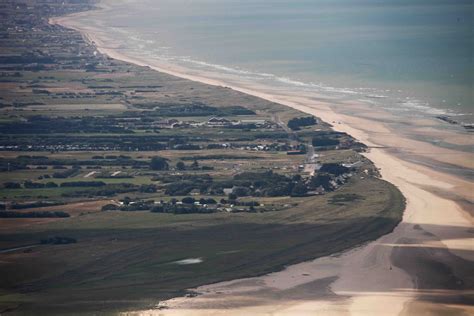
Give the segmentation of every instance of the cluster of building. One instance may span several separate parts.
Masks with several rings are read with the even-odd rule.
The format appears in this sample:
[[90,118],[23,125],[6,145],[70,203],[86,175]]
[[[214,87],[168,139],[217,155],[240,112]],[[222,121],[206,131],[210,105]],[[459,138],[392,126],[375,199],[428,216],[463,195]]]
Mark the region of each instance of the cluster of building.
[[181,121],[177,119],[165,119],[157,121],[152,123],[152,127],[160,129],[187,128],[185,127],[216,127],[220,128],[231,127],[251,127],[269,129],[275,129],[279,127],[276,123],[262,119],[252,119],[232,120],[222,117],[212,117],[205,122],[191,121]]

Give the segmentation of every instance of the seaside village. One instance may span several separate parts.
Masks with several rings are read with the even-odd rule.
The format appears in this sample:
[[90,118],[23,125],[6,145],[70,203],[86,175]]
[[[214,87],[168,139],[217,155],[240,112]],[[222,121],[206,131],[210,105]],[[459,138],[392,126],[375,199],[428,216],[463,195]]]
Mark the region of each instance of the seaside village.
[[[45,18],[90,9],[88,2],[71,2],[66,7],[55,1],[23,2],[3,1],[0,5],[4,28],[0,32],[0,40],[4,49],[0,56],[0,79],[3,93],[0,99],[1,120],[0,125],[0,170],[3,174],[2,217],[40,217],[68,216],[67,213],[42,211],[42,207],[58,206],[81,200],[105,200],[102,210],[121,210],[126,211],[147,210],[166,213],[261,212],[280,210],[294,206],[292,201],[281,197],[305,197],[335,191],[355,177],[361,178],[378,175],[372,164],[358,153],[367,149],[347,134],[333,131],[331,126],[303,113],[256,98],[251,100],[224,87],[220,88],[222,97],[216,98],[209,95],[207,85],[196,89],[196,84],[154,72],[147,67],[134,66],[102,55],[78,33],[48,22]],[[17,213],[21,210],[31,208],[31,212]],[[355,197],[343,196],[341,202]]]

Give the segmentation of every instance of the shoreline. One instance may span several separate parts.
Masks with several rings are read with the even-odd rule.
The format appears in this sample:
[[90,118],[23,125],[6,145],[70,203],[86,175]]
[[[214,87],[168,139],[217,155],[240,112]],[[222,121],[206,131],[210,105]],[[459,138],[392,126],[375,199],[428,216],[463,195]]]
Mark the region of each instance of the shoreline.
[[[251,279],[260,282],[259,290],[264,292],[272,289],[287,290],[289,285],[295,287],[327,277],[336,277],[327,287],[335,296],[344,297],[344,304],[335,304],[329,300],[319,300],[318,296],[301,302],[283,297],[277,310],[271,305],[240,307],[232,310],[237,314],[245,312],[265,313],[269,310],[281,312],[290,309],[292,313],[300,314],[305,311],[332,311],[336,314],[379,314],[382,310],[386,315],[385,304],[391,304],[390,314],[401,315],[421,292],[415,291],[418,277],[407,272],[407,267],[400,268],[394,263],[410,259],[405,249],[407,244],[426,247],[427,242],[433,244],[432,237],[423,236],[415,227],[420,224],[422,229],[437,237],[436,246],[467,260],[472,261],[469,229],[472,225],[472,218],[457,204],[451,200],[436,195],[422,188],[426,183],[439,190],[448,190],[454,187],[464,187],[464,195],[469,193],[469,182],[404,161],[382,148],[373,148],[366,155],[380,170],[382,178],[397,186],[407,199],[407,205],[402,222],[397,226],[393,232],[365,245],[345,252],[338,257],[330,256],[290,266],[282,271]],[[182,78],[206,84],[225,87],[287,106],[318,117],[327,122],[343,122],[332,127],[336,130],[346,132],[372,148],[381,144],[372,140],[373,135],[357,127],[365,124],[368,120],[337,113],[321,100],[308,103],[308,99],[275,95],[246,88],[229,85],[222,81],[202,77],[187,73],[182,69],[151,64],[146,61],[127,56],[113,48],[109,47],[90,29],[80,27],[71,20],[84,12],[70,16],[50,19],[50,23],[57,24],[77,30],[96,46],[98,51],[112,58],[142,66],[146,66],[158,71]],[[242,279],[199,287],[197,291],[204,294],[193,299],[187,298],[179,298],[168,301],[166,305],[172,308],[165,313],[170,315],[191,313],[196,316],[196,311],[188,308],[205,300],[208,308],[202,310],[203,314],[213,313],[230,315],[227,308],[211,308],[215,306],[220,307],[236,293],[243,294],[248,288],[238,286]],[[384,124],[371,122],[375,131],[386,131]],[[453,228],[462,227],[464,231],[456,234],[458,238],[450,238]],[[222,291],[230,293],[226,297],[214,294]],[[311,271],[311,276],[302,276],[302,271]],[[451,214],[444,214],[444,209],[449,209]],[[395,141],[404,142],[401,137]],[[378,306],[381,310],[373,310]],[[164,310],[156,313],[164,314]]]

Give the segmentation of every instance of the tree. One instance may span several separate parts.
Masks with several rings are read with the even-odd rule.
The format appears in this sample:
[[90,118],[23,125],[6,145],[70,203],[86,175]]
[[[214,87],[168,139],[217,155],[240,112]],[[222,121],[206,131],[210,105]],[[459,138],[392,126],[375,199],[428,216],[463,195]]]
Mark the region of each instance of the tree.
[[193,169],[197,169],[199,168],[199,164],[197,160],[194,160],[192,164],[191,163],[191,168]]
[[154,206],[151,210],[151,212],[156,213],[161,213],[165,212],[165,210],[163,206],[161,205],[156,205],[158,206]]
[[321,186],[326,190],[331,190],[331,186],[330,182],[331,180],[331,176],[327,174],[319,174],[317,175],[312,177],[310,181],[310,184],[312,188],[317,188],[320,186]]
[[118,210],[119,207],[117,205],[113,204],[107,204],[103,206],[102,206],[101,210],[103,211],[107,211]]
[[124,205],[129,205],[131,201],[131,198],[127,196],[126,197],[125,196],[123,200],[122,200]]
[[248,188],[244,187],[235,187],[232,192],[234,194],[237,196],[246,196],[250,195],[250,190]]
[[195,203],[195,199],[191,197],[186,197],[182,199],[182,203],[187,204],[193,204]]
[[301,126],[307,126],[316,125],[317,123],[315,118],[313,117],[302,117],[298,118],[294,118],[290,120],[289,121],[287,125],[290,128],[293,130],[299,130]]
[[157,156],[156,156],[152,158],[150,164],[150,168],[153,170],[168,170],[169,166],[167,160],[167,159]]
[[300,174],[296,174],[292,177],[292,181],[298,182],[302,180],[302,178]]
[[185,162],[180,161],[178,163],[177,161],[176,168],[178,170],[185,170],[186,168],[185,164],[183,163]]
[[335,163],[326,163],[324,164],[323,164],[319,171],[329,173],[338,176],[342,174],[347,173],[351,170],[350,169],[339,164]]
[[327,137],[314,137],[312,140],[312,142],[313,146],[317,147],[330,146],[335,146],[340,144],[339,140]]
[[201,205],[208,204],[217,204],[217,201],[211,198],[201,198],[199,201],[199,202]]
[[4,188],[7,189],[19,189],[21,188],[21,184],[20,183],[12,182],[7,182],[5,183],[4,184]]
[[155,185],[151,184],[142,184],[139,188],[139,192],[144,193],[153,193],[157,192],[157,187]]
[[297,182],[299,183],[296,183],[292,190],[290,195],[293,197],[301,197],[306,195],[308,190],[307,191],[307,186],[303,183],[301,182]]

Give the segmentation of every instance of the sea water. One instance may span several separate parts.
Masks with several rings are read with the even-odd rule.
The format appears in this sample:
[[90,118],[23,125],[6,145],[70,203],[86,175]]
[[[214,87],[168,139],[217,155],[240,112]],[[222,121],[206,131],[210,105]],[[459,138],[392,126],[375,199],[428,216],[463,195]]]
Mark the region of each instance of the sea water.
[[139,55],[158,59],[190,69],[218,73],[232,81],[245,80],[273,86],[351,98],[364,98],[373,103],[398,111],[417,112],[430,115],[449,114],[466,123],[473,122],[473,41],[473,21],[474,4],[473,0],[239,0],[119,0],[106,2],[109,9],[95,15],[93,23],[100,23],[100,27],[119,43]]

